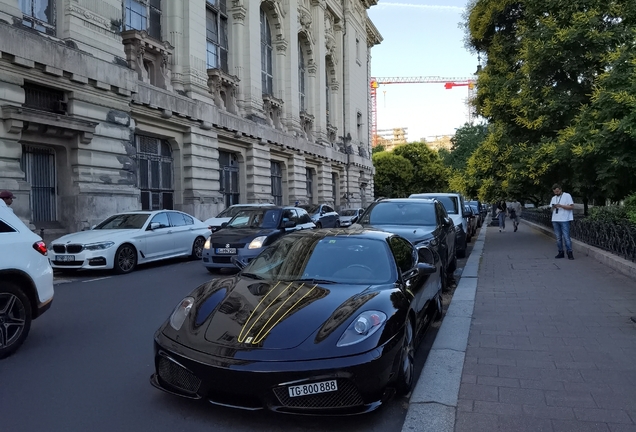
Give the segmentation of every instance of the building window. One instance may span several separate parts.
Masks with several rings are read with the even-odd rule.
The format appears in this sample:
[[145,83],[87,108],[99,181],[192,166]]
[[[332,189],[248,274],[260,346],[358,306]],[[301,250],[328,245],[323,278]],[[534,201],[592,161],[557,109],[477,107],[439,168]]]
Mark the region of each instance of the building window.
[[125,0],[124,14],[125,30],[143,30],[147,31],[149,36],[158,40],[162,40],[161,31],[161,0],[150,0],[147,4],[137,0]]
[[298,67],[299,91],[299,98],[300,110],[303,111],[306,109],[305,100],[305,86],[306,70],[303,51],[301,44],[299,42],[298,56],[299,60]]
[[330,98],[329,77],[329,73],[327,69],[325,69],[325,84],[326,106],[326,121],[327,125],[330,125]]
[[173,158],[171,148],[167,141],[152,137],[136,135],[138,174],[138,186],[141,191],[141,200],[142,210],[152,210],[173,209],[173,198],[174,194],[173,179]]
[[226,12],[226,2],[217,0],[208,0],[206,12],[206,31],[207,53],[207,69],[220,69],[225,72],[228,72],[228,20]]
[[239,169],[237,154],[223,151],[219,151],[220,186],[220,190],[224,197],[224,200],[226,207],[239,203],[240,198],[239,177]]
[[63,114],[67,112],[67,104],[65,101],[65,95],[63,91],[58,90],[47,87],[29,83],[24,83],[25,101],[23,106],[54,113]]
[[273,53],[271,31],[269,21],[264,10],[260,9],[260,16],[261,42],[261,61],[262,83],[262,94],[273,95]]
[[306,190],[307,198],[309,203],[313,203],[313,170],[310,168],[306,168]]
[[282,205],[283,200],[282,177],[282,170],[281,163],[271,161],[271,183],[272,195],[274,199],[274,204],[278,205]]
[[55,0],[20,0],[20,7],[23,15],[22,24],[37,31],[51,35],[55,35]]
[[334,201],[335,204],[336,203],[340,200],[338,200],[339,196],[338,195],[338,177],[337,173],[332,173],[332,194]]
[[356,44],[356,59],[359,63],[360,61],[360,41],[357,37],[355,42]]

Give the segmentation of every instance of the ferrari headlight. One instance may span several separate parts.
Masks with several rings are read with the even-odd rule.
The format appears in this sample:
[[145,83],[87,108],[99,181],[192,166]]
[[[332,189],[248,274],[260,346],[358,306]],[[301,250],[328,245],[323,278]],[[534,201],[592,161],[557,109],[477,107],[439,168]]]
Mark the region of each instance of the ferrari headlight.
[[248,249],[258,249],[262,247],[267,238],[266,236],[259,236],[252,240],[248,247]]
[[103,250],[111,247],[116,243],[112,242],[99,242],[101,243],[96,243],[84,245],[84,249],[89,250]]
[[194,303],[194,298],[190,297],[185,297],[175,309],[170,318],[170,324],[174,329],[178,331],[182,326],[186,319]]
[[210,249],[211,245],[211,237],[208,237],[206,241],[205,240],[204,249]]
[[342,347],[352,345],[360,342],[366,339],[378,331],[385,322],[388,317],[383,312],[377,311],[367,311],[362,313],[350,324],[341,337],[337,344],[338,347]]

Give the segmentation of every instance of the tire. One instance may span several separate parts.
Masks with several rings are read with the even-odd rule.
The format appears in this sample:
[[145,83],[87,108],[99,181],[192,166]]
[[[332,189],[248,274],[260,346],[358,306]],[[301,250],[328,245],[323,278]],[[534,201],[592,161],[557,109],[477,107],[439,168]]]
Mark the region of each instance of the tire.
[[335,228],[340,228],[340,222],[338,219],[335,224]]
[[457,255],[453,253],[453,257],[447,268],[447,274],[452,276],[457,267]]
[[322,226],[321,222],[317,222],[315,223],[316,229],[321,229],[322,227]]
[[126,243],[121,245],[117,250],[115,254],[114,261],[114,271],[118,274],[124,274],[132,272],[136,268],[137,262],[137,250],[130,244]]
[[203,249],[205,242],[206,241],[204,237],[197,237],[193,243],[191,255],[191,259],[196,260],[201,260],[202,258]]
[[412,320],[408,319],[405,327],[405,331],[401,353],[398,376],[396,384],[396,392],[400,395],[405,395],[412,389],[414,378],[415,339],[414,328]]
[[30,301],[23,291],[15,284],[11,282],[2,282],[0,285],[0,359],[6,358],[16,352],[26,339],[30,330],[32,319],[32,313]]
[[214,268],[206,267],[207,271],[212,274],[217,274],[218,270]]
[[441,320],[443,316],[443,307],[441,294],[438,293],[433,299],[434,303],[434,308],[433,321],[436,322]]
[[465,258],[466,254],[466,250],[464,247],[464,249],[456,251],[456,257],[459,258]]

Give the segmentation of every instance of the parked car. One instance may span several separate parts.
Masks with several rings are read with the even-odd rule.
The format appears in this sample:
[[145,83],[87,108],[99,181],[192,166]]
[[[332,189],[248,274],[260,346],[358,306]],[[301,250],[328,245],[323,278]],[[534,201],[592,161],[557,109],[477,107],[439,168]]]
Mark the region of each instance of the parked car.
[[468,231],[467,232],[467,241],[471,241],[472,237],[476,234],[477,228],[477,213],[475,213],[470,205],[465,205],[465,219],[466,217]]
[[248,204],[235,204],[228,207],[216,216],[212,218],[206,219],[203,223],[207,225],[212,232],[220,229],[222,224],[230,221],[237,213],[243,209],[251,207],[271,206],[275,204],[271,203],[266,204],[256,203]]
[[441,315],[441,299],[440,260],[431,249],[424,247],[418,250],[407,240],[394,234],[371,230],[349,230],[345,236],[342,230],[322,230],[295,232],[281,238],[268,247],[236,275],[214,279],[198,287],[180,302],[154,336],[155,371],[151,378],[152,386],[172,394],[192,399],[203,399],[215,404],[251,410],[263,408],[279,412],[303,414],[353,414],[376,410],[396,388],[400,394],[409,392],[413,385],[415,350],[428,326]]
[[364,212],[364,208],[354,208],[350,209],[344,209],[339,212],[339,217],[340,227],[348,227],[352,225],[352,223],[356,223],[359,218]]
[[160,210],[158,211],[143,211],[119,213],[111,216],[91,229],[66,235],[53,241],[51,263],[54,269],[68,270],[87,269],[113,269],[118,273],[129,273],[139,264],[183,256],[190,256],[194,259],[201,259],[203,246],[206,238],[210,233],[208,227],[199,220],[185,213],[171,210]]
[[472,210],[472,211],[476,218],[477,222],[477,227],[479,228],[482,226],[484,218],[484,213],[480,211],[480,209],[479,205],[475,204],[471,204],[471,202],[468,203],[468,204]]
[[372,228],[397,234],[407,239],[417,247],[424,245],[434,250],[440,257],[442,261],[442,268],[446,275],[442,280],[445,288],[456,267],[457,263],[455,239],[456,233],[453,221],[448,215],[443,205],[437,199],[384,199],[378,200],[371,204],[354,227]]
[[38,318],[50,308],[54,295],[53,272],[47,256],[47,248],[41,237],[33,233],[13,212],[10,208],[3,205],[0,209],[0,359],[7,357],[17,351],[26,339],[30,331],[32,321]]
[[457,234],[456,237],[456,251],[457,257],[462,258],[466,256],[467,244],[468,241],[467,236],[468,229],[464,206],[464,200],[462,195],[458,193],[420,193],[410,195],[409,198],[434,198],[439,200],[444,206],[448,214],[453,220]]
[[336,228],[340,226],[339,214],[330,206],[325,204],[316,205],[310,204],[305,205],[300,205],[301,208],[305,209],[311,218],[311,220],[315,223],[317,228]]
[[489,208],[488,204],[482,203],[481,201],[477,200],[466,201],[469,205],[474,206],[476,205],[481,217],[481,222],[485,221],[489,211]]
[[316,227],[306,211],[301,208],[290,206],[263,206],[241,209],[228,223],[224,223],[221,229],[211,234],[204,244],[202,264],[213,274],[217,269],[228,268],[235,268],[235,260],[248,263],[253,259],[266,247],[282,236],[297,230],[312,229]]

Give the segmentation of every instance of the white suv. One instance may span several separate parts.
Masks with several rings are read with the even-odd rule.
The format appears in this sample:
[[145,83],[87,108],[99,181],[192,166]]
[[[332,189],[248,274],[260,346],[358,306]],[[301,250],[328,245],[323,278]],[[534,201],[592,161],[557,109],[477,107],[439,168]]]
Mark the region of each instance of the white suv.
[[1,205],[0,210],[0,360],[14,353],[25,340],[29,332],[32,320],[37,318],[50,307],[54,295],[53,280],[53,272],[47,256],[47,247],[40,237],[32,232],[13,212],[10,208]]

